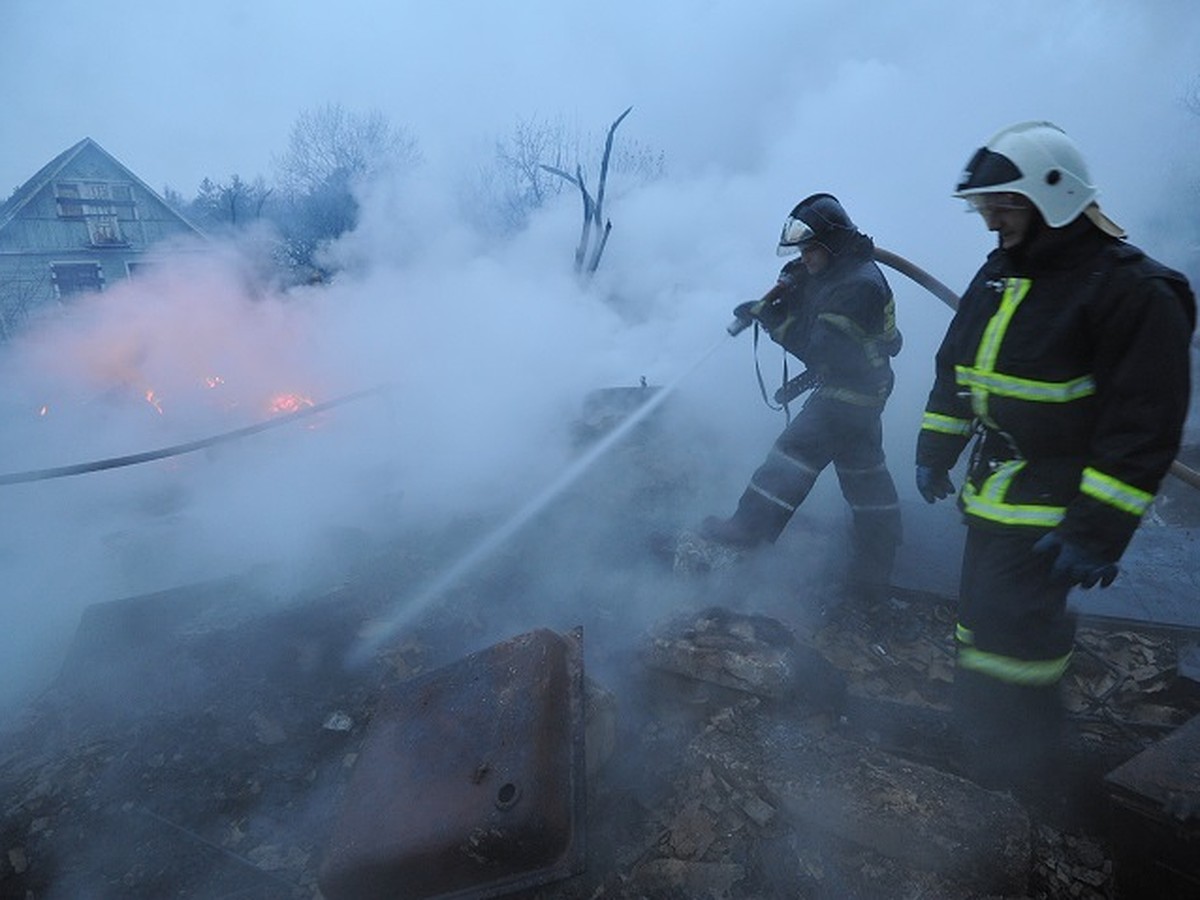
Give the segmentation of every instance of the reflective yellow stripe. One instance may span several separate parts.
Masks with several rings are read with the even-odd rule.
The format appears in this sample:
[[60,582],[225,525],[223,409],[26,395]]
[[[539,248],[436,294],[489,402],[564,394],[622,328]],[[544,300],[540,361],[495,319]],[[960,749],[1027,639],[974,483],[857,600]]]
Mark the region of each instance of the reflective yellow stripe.
[[769,459],[775,462],[781,462],[784,464],[797,469],[806,476],[815,481],[816,477],[820,475],[821,469],[815,468],[804,461],[798,458],[773,447],[768,454]]
[[851,336],[857,341],[862,342],[867,338],[866,333],[860,326],[847,316],[833,313],[822,313],[817,316],[817,319]]
[[1146,512],[1153,500],[1153,495],[1091,467],[1086,467],[1083,472],[1080,488],[1081,492],[1102,502],[1135,516],[1140,517]]
[[1032,283],[1029,279],[1007,278],[999,307],[986,326],[977,349],[973,366],[956,365],[956,382],[970,390],[973,410],[977,416],[991,426],[996,427],[989,414],[989,397],[994,395],[1045,403],[1065,403],[1093,395],[1096,389],[1094,379],[1087,374],[1061,382],[1044,381],[1008,375],[996,371],[996,363],[1005,334],[1017,309],[1030,290]]
[[961,643],[972,645],[974,644],[974,632],[964,626],[960,623],[956,623],[956,639]]
[[1068,402],[1095,394],[1096,389],[1095,382],[1089,374],[1062,382],[1049,382],[1006,375],[992,371],[983,371],[965,366],[956,366],[957,383],[976,391],[1038,402],[1059,403]]
[[766,500],[774,504],[791,513],[795,513],[796,507],[778,496],[763,489],[752,481],[747,487]]
[[921,426],[922,430],[953,435],[965,436],[971,433],[973,426],[973,420],[961,419],[930,412],[926,412],[923,417]]
[[964,510],[967,514],[1006,525],[1053,527],[1060,523],[1065,516],[1066,508],[1062,506],[1027,504],[1014,504],[1006,502],[1007,493],[1014,478],[1027,463],[1023,460],[1010,460],[999,465],[995,472],[987,478],[978,490],[968,481],[963,487],[961,496]]
[[871,366],[877,368],[887,364],[888,356],[881,352],[878,345],[879,340],[895,339],[894,312],[888,319],[891,325],[880,335],[870,335],[850,317],[833,313],[822,313],[817,316],[818,320],[846,334],[862,347],[865,356]]
[[833,399],[856,405],[872,407],[885,404],[886,397],[879,394],[868,394],[847,389],[826,386],[822,386],[813,394],[824,399]]
[[975,364],[976,368],[985,371],[993,371],[1003,337],[1019,305],[1028,293],[1032,284],[1032,280],[1019,278],[1006,278],[1004,291],[999,307],[987,325],[977,350]]
[[983,651],[971,645],[959,645],[958,664],[961,668],[977,672],[1008,683],[1026,686],[1047,686],[1059,682],[1067,669],[1072,655],[1070,652],[1058,658],[1047,660],[1026,660]]
[[[999,307],[986,326],[976,353],[975,370],[981,373],[993,372],[1004,335],[1018,306],[1028,293],[1032,284],[1031,279],[1007,278]],[[979,387],[971,387],[973,409],[979,418],[989,421],[988,411],[987,392]]]
[[895,321],[895,306],[894,297],[890,297],[885,305],[884,312],[885,321],[883,331],[879,337],[883,340],[892,340],[897,336],[897,331]]

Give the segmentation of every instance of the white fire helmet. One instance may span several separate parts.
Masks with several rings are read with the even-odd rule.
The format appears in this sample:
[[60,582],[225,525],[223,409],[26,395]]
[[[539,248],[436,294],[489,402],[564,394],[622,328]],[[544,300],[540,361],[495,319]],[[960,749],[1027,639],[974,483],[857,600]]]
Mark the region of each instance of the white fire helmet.
[[1010,126],[993,135],[985,145],[976,151],[959,177],[954,196],[964,198],[987,193],[1016,193],[1027,197],[1039,211],[1048,225],[1053,228],[1064,227],[1083,213],[1101,230],[1114,237],[1124,237],[1126,232],[1101,212],[1096,202],[1097,190],[1091,182],[1087,167],[1076,145],[1058,126],[1046,121],[1029,121]]

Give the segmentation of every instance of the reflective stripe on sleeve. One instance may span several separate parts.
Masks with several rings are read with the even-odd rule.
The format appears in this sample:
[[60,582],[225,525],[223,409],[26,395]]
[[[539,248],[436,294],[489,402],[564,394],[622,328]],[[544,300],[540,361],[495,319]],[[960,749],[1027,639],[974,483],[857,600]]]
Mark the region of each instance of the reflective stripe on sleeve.
[[961,436],[971,435],[973,427],[973,420],[957,418],[936,413],[925,412],[921,424],[921,429],[933,432]]
[[1140,517],[1146,512],[1153,500],[1153,495],[1091,467],[1086,467],[1083,472],[1080,487],[1081,493],[1135,516]]

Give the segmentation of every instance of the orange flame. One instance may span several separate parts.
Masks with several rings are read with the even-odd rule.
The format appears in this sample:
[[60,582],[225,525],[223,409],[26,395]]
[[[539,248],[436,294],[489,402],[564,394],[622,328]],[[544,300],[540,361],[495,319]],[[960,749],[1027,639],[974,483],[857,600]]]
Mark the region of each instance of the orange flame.
[[148,403],[154,407],[159,414],[163,414],[161,403],[153,389],[147,389],[145,392],[145,398]]
[[304,408],[311,407],[315,405],[310,398],[294,393],[281,393],[270,399],[269,406],[269,411],[274,414],[287,414],[294,413]]

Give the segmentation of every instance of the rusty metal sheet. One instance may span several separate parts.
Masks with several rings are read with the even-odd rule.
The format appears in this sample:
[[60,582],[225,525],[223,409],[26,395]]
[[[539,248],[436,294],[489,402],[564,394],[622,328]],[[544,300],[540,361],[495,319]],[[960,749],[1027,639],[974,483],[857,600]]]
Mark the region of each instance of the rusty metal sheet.
[[319,886],[328,900],[403,900],[488,897],[570,876],[583,870],[585,785],[582,633],[579,628],[564,636],[542,628],[510,639],[395,687],[378,705],[357,761],[320,871]]

